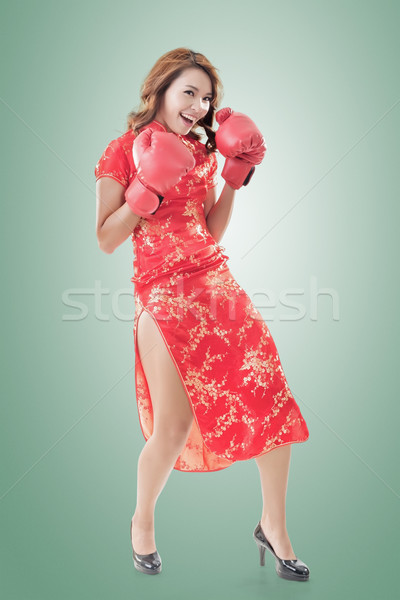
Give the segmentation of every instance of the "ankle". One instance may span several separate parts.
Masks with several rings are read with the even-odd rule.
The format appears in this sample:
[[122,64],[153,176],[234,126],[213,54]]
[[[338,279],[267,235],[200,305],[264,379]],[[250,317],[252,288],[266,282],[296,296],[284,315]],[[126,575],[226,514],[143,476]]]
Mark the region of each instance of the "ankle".
[[283,535],[287,535],[286,523],[280,523],[276,520],[270,519],[268,515],[261,517],[261,527],[267,529],[270,534],[273,535],[279,536]]

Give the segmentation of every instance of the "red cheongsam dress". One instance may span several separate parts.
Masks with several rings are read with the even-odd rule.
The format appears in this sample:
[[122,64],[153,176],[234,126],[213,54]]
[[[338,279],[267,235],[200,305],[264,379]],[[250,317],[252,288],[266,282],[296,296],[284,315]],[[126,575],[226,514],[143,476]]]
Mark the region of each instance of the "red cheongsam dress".
[[[208,153],[204,144],[188,135],[176,134],[195,157],[195,167],[167,193],[155,214],[139,220],[131,235],[134,253],[132,282],[134,286],[135,311],[133,324],[136,398],[141,429],[146,440],[151,436],[153,429],[152,402],[137,346],[137,325],[142,311],[147,311],[155,321],[187,393],[194,417],[191,430],[174,468],[185,472],[204,472],[224,469],[236,461],[250,459],[280,446],[306,441],[309,436],[307,425],[287,383],[275,343],[266,324],[248,296],[230,272],[224,247],[218,244],[208,231],[204,211],[204,201],[208,190],[217,184],[217,153]],[[130,130],[110,142],[95,167],[96,180],[102,177],[111,177],[127,188],[137,173],[132,154],[134,132]],[[153,121],[150,126],[161,131],[167,131],[158,121]]]

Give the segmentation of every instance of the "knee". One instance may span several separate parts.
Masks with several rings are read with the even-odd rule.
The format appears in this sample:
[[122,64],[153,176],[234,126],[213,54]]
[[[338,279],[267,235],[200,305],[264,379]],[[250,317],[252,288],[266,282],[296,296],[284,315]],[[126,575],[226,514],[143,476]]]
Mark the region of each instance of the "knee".
[[173,450],[181,448],[185,442],[190,432],[193,420],[193,416],[190,420],[182,420],[171,422],[165,421],[158,425],[155,423],[153,434],[160,442],[165,447]]

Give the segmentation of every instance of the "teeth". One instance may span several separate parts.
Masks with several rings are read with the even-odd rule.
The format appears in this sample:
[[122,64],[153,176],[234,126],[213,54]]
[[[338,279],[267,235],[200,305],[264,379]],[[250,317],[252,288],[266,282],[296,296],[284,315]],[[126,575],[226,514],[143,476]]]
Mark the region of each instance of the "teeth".
[[193,123],[195,119],[192,116],[184,114],[185,113],[181,113],[181,115],[190,120],[191,120]]

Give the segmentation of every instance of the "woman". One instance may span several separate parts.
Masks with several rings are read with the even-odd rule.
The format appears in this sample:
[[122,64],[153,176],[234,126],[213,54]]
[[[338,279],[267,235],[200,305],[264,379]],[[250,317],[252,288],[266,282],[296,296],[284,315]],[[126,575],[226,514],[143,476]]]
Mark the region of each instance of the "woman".
[[[286,527],[285,506],[291,444],[307,441],[309,434],[307,425],[288,387],[276,347],[267,326],[245,292],[230,273],[220,241],[230,220],[235,192],[249,183],[266,150],[264,138],[255,125],[246,115],[224,108],[216,114],[219,126],[216,132],[212,129],[216,109],[220,103],[222,87],[217,71],[205,57],[186,48],[178,48],[163,55],[150,71],[142,86],[140,109],[129,114],[127,131],[108,145],[95,168],[97,203],[97,235],[100,249],[110,254],[130,235],[134,249],[133,276],[135,304],[134,332],[136,394],[140,425],[146,442],[138,460],[137,502],[130,529],[135,568],[151,575],[161,571],[161,559],[155,545],[154,516],[156,502],[173,468],[189,472],[205,472],[224,469],[238,460],[255,459],[260,473],[263,504],[262,516],[253,533],[263,566],[266,548],[274,555],[277,574],[286,579],[305,580],[309,577],[308,567],[294,555]],[[216,149],[225,157],[222,175],[225,185],[217,201],[216,195],[217,174]],[[207,136],[206,144],[201,143],[201,132]]]

